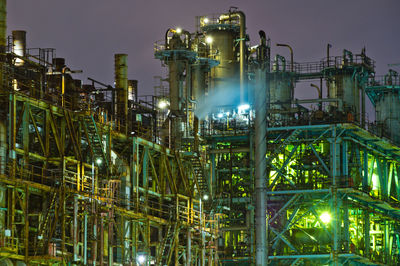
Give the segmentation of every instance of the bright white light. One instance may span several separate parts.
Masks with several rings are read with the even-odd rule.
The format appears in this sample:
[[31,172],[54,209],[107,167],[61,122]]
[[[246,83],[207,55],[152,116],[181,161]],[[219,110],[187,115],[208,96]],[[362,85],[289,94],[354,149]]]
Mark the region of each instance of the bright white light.
[[209,197],[206,193],[204,196],[203,194],[203,200],[205,200],[205,201],[209,199]]
[[208,17],[204,18],[203,22],[206,24],[209,23],[209,19],[207,18]]
[[211,36],[207,36],[206,39],[206,43],[210,44],[214,41],[213,40]]
[[222,118],[223,117],[223,113],[221,113],[217,114],[218,119],[219,118]]
[[143,264],[146,260],[146,259],[145,255],[140,255],[137,257],[137,261],[139,264]]
[[102,159],[100,158],[99,157],[96,161],[97,166],[98,165],[101,165],[102,163]]
[[158,104],[158,108],[163,109],[164,109],[168,106],[168,102],[164,100],[161,100]]
[[248,104],[243,104],[239,106],[238,109],[238,113],[241,114],[246,113],[244,112],[250,108],[250,105]]
[[176,31],[176,33],[181,34],[182,30],[181,28],[177,28]]
[[319,218],[320,218],[321,221],[325,224],[329,223],[331,220],[331,215],[327,212],[325,212],[321,214]]

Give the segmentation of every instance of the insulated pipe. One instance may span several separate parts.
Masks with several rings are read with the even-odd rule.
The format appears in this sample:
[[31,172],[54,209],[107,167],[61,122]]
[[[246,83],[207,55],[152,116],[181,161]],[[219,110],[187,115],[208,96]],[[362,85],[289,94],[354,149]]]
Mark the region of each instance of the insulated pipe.
[[191,36],[190,32],[186,31],[187,30],[182,30],[182,34],[186,35],[185,36],[185,38],[186,48],[189,49],[191,48]]
[[[310,86],[316,88],[318,92],[318,99],[322,99],[322,94],[321,90],[318,86],[314,84],[310,84]],[[320,102],[319,105],[319,110],[322,110],[322,102]]]
[[286,70],[286,61],[285,57],[282,56],[278,54],[275,57],[276,71],[279,71],[279,61],[283,62],[282,63],[282,72],[285,72]]
[[169,46],[168,39],[168,34],[174,29],[168,28],[165,34],[165,49],[169,49],[169,47],[168,44]]
[[240,37],[239,35],[240,41],[240,103],[246,103],[245,92],[245,75],[246,53],[246,32],[245,34],[246,28],[246,23],[245,14],[241,11],[236,11],[231,13],[223,14],[218,18],[220,22],[231,19],[231,17],[237,17],[239,18],[240,28]]
[[267,211],[266,200],[266,196],[267,164],[266,158],[267,146],[267,105],[268,99],[267,76],[267,64],[265,38],[265,33],[260,31],[261,44],[258,46],[257,59],[258,66],[256,70],[255,99],[255,110],[256,114],[255,121],[255,189],[256,193],[255,198],[256,203],[255,214],[256,240],[256,266],[262,266],[267,265],[268,249],[266,209]]
[[290,50],[291,60],[291,69],[290,69],[292,73],[294,70],[294,61],[293,63],[294,57],[293,50],[291,46],[287,44],[276,44],[277,46],[282,47],[286,47]]

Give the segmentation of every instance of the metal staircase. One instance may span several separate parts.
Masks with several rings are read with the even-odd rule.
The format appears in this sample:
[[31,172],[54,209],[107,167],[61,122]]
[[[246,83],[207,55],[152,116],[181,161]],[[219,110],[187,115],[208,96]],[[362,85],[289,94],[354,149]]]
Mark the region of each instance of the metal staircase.
[[88,116],[84,116],[84,123],[83,123],[89,139],[87,140],[89,141],[92,148],[92,151],[93,159],[96,160],[100,158],[104,161],[108,169],[109,169],[109,162],[107,158],[103,144],[102,138],[99,131],[94,118],[92,114]]
[[198,191],[202,197],[209,194],[209,187],[202,163],[201,163],[200,159],[196,153],[195,155],[191,156],[190,159],[193,168],[195,181]]
[[284,138],[284,139],[271,153],[268,157],[267,159],[267,163],[270,164],[282,151],[282,150],[300,134],[302,130],[298,129],[295,130],[290,132],[288,136]]
[[39,226],[38,236],[41,237],[36,240],[37,242],[36,241],[34,252],[35,256],[40,249],[45,249],[45,242],[47,238],[44,234],[50,234],[51,228],[50,230],[51,216],[55,215],[55,210],[56,208],[59,191],[59,189],[57,188],[53,188],[51,194],[51,199],[48,209],[47,207],[46,213],[40,227]]
[[179,227],[177,222],[170,222],[168,226],[166,235],[164,237],[159,249],[157,264],[159,266],[169,265],[173,253],[174,245],[176,245],[175,240],[176,240],[179,233]]

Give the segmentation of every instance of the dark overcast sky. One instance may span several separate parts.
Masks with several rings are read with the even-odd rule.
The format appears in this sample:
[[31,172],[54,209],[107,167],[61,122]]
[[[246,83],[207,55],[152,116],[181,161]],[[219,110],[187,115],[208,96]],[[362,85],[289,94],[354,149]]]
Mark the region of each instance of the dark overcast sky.
[[[86,0],[8,0],[8,33],[15,29],[27,31],[28,47],[49,47],[57,49],[57,56],[66,58],[67,65],[72,69],[82,69],[84,73],[75,77],[85,80],[88,76],[110,84],[113,80],[113,53],[128,53],[129,79],[139,79],[139,95],[147,94],[153,91],[153,76],[163,73],[160,62],[153,58],[153,43],[163,38],[165,32],[168,27],[180,26],[190,31],[194,30],[196,15],[226,12],[230,6],[236,6],[247,14],[247,28],[253,45],[258,43],[258,30],[263,29],[271,39],[273,45],[278,42],[289,43],[293,47],[296,61],[316,61],[325,56],[326,45],[329,41],[333,46],[331,54],[340,55],[343,47],[358,54],[365,45],[367,54],[377,61],[377,74],[386,73],[388,63],[400,63],[400,35],[399,31],[400,21],[400,0],[247,0],[237,1],[215,0]],[[287,49],[273,47],[272,52],[288,56]]]

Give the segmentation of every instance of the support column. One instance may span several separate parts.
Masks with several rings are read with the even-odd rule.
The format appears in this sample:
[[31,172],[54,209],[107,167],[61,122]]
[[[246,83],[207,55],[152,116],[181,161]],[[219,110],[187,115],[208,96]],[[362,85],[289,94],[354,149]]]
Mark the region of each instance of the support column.
[[332,223],[333,238],[332,259],[332,265],[339,265],[339,261],[338,256],[340,248],[340,208],[338,192],[337,190],[341,175],[341,169],[340,150],[341,146],[340,144],[341,140],[337,137],[336,133],[336,127],[334,127],[332,131],[331,145],[330,152],[330,159],[332,183],[331,190],[332,204],[331,208],[333,216]]

